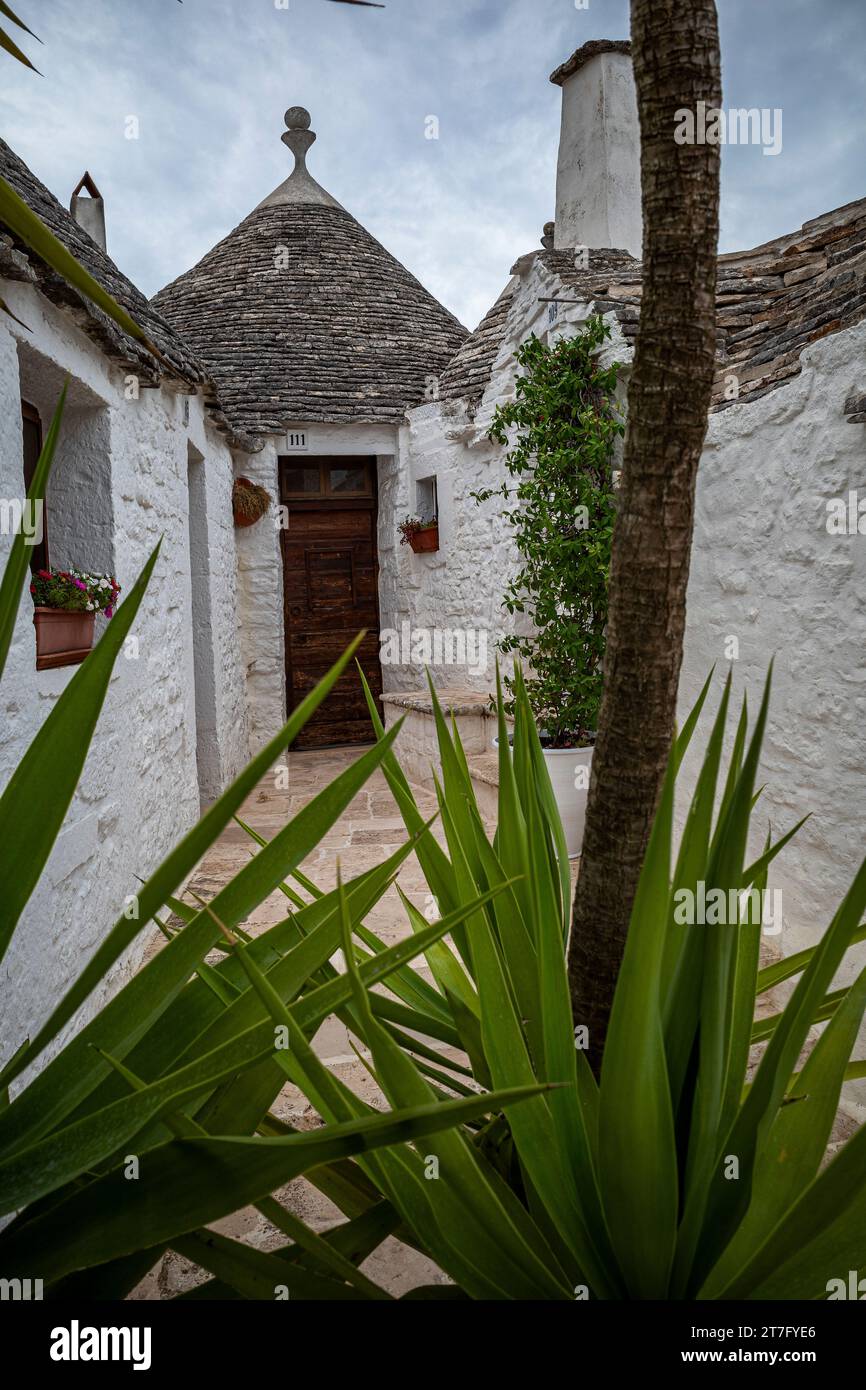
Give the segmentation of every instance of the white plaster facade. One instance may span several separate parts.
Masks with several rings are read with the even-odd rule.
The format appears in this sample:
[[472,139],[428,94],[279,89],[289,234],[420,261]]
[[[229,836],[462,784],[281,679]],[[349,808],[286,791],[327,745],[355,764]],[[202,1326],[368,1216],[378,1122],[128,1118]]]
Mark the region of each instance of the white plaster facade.
[[[866,498],[866,426],[847,422],[843,404],[861,384],[866,352],[866,322],[824,338],[802,352],[802,373],[776,392],[712,416],[699,472],[688,600],[686,644],[680,690],[681,719],[687,713],[714,663],[718,690],[725,676],[728,638],[737,638],[738,654],[732,665],[736,693],[746,690],[753,714],[758,708],[770,658],[774,659],[773,691],[760,780],[767,785],[755,814],[756,853],[760,853],[768,823],[777,837],[809,812],[811,817],[771,869],[771,885],[783,889],[784,953],[811,945],[830,920],[863,860],[866,811],[866,743],[863,736],[866,696],[866,538],[860,534],[829,535],[827,502],[855,491]],[[851,953],[846,975],[865,960],[863,947]]]
[[[383,684],[385,691],[418,690],[425,686],[424,661],[410,658],[425,649],[413,646],[417,634],[458,632],[465,636],[467,657],[476,656],[474,661],[447,660],[461,655],[457,647],[443,649],[443,664],[431,663],[439,685],[489,690],[492,650],[489,635],[499,627],[501,596],[499,562],[504,559],[505,527],[496,517],[487,525],[469,494],[488,482],[494,451],[465,418],[465,412],[430,403],[409,413],[409,423],[402,433],[398,467],[385,476],[380,493],[380,608],[382,637],[397,636],[401,658],[408,654],[409,662],[387,660],[387,646],[383,641]],[[418,484],[432,476],[437,480],[440,550],[427,554],[416,554],[400,540],[396,524],[406,516],[418,514]],[[478,668],[483,654],[483,671]]]
[[[126,595],[159,538],[162,552],[125,653],[118,659],[83,776],[50,860],[4,962],[4,1054],[45,1019],[136,889],[136,876],[146,877],[198,817],[200,796],[210,801],[241,768],[249,755],[244,673],[239,653],[237,569],[231,507],[233,456],[204,414],[201,398],[158,389],[141,390],[138,399],[128,399],[128,381],[77,327],[33,287],[9,283],[2,295],[27,330],[3,314],[0,326],[0,497],[19,497],[22,489],[21,397],[38,406],[46,430],[65,377],[69,377],[69,396],[47,501],[51,564],[114,572]],[[36,671],[32,602],[25,589],[3,681],[0,780],[4,784],[77,667]],[[116,982],[134,968],[147,938],[143,933],[125,961],[85,1006],[92,1013]],[[211,713],[210,726],[200,729],[201,788],[197,766],[196,690]],[[199,616],[207,614],[208,640],[203,643],[191,620],[194,581],[197,587]],[[190,470],[200,469],[192,528],[196,561],[191,561]],[[4,558],[12,536],[0,536]]]

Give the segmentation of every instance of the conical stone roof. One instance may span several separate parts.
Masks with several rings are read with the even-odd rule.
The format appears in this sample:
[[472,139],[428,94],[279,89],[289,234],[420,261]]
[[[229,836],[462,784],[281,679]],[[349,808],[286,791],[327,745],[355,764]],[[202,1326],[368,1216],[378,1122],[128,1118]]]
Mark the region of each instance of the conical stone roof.
[[284,140],[295,153],[296,166],[291,176],[192,269],[160,291],[152,303],[206,364],[215,381],[225,414],[235,428],[251,435],[278,433],[292,420],[343,422],[399,422],[406,408],[424,399],[429,377],[438,376],[467,337],[465,328],[371,235],[306,170],[305,154],[314,139],[308,112],[296,107],[287,112]]

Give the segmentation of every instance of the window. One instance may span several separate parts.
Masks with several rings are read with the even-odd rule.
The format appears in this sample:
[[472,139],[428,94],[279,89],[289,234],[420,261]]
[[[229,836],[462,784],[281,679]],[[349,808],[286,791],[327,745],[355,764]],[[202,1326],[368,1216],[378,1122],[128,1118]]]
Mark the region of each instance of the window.
[[37,352],[26,339],[18,343],[19,379],[23,441],[22,484],[31,482],[41,452],[43,425],[46,434],[66,379],[68,392],[43,511],[43,547],[29,557],[33,568],[76,568],[95,575],[116,573],[114,542],[115,533],[112,481],[110,413],[105,401],[75,376],[67,379],[57,365]]
[[286,499],[308,500],[319,499],[350,500],[356,498],[372,499],[374,494],[374,463],[366,459],[353,457],[320,459],[301,464],[282,456],[280,460],[281,495]]
[[319,467],[285,466],[283,472],[283,488],[284,494],[289,496],[318,495],[320,491],[320,472]]
[[362,465],[358,466],[341,467],[333,466],[328,467],[327,490],[333,494],[364,494],[368,493],[367,469]]
[[[21,403],[23,435],[23,468],[25,491],[30,488],[43,444],[41,419],[37,408],[23,399]],[[46,507],[43,507],[42,539],[39,543],[31,547],[30,564],[31,571],[49,567]]]
[[421,479],[416,482],[416,506],[419,518],[424,521],[438,521],[438,495],[437,480],[434,476],[425,479]]

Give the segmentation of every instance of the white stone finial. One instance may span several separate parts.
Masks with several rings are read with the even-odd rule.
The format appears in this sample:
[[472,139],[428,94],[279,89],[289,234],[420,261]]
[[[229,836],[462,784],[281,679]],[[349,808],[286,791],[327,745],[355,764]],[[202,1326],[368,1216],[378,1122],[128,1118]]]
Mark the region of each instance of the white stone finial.
[[313,204],[340,207],[339,203],[311,177],[306,165],[307,153],[317,137],[310,128],[311,118],[309,111],[301,106],[292,106],[284,114],[286,129],[281,138],[294,154],[295,162],[293,171],[285,181],[260,203],[258,207],[292,204]]
[[295,174],[306,172],[306,154],[318,136],[310,130],[311,118],[309,111],[300,106],[292,106],[285,113],[284,120],[287,128],[280,138],[291,149],[295,157]]

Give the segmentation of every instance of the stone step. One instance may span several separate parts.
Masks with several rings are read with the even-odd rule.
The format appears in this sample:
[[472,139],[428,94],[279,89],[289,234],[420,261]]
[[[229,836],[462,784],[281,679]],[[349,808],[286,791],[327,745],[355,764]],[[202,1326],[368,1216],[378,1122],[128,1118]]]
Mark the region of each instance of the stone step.
[[[486,696],[473,691],[455,689],[436,692],[448,721],[453,714],[464,749],[479,811],[491,832],[495,828],[498,816],[498,752],[492,744],[497,732],[497,723]],[[386,728],[391,728],[401,715],[405,715],[405,721],[395,744],[395,750],[408,779],[417,786],[431,791],[433,785],[433,771],[441,772],[432,701],[428,691],[420,692],[387,692],[382,697]],[[573,892],[579,865],[579,859],[572,859],[570,866]]]

